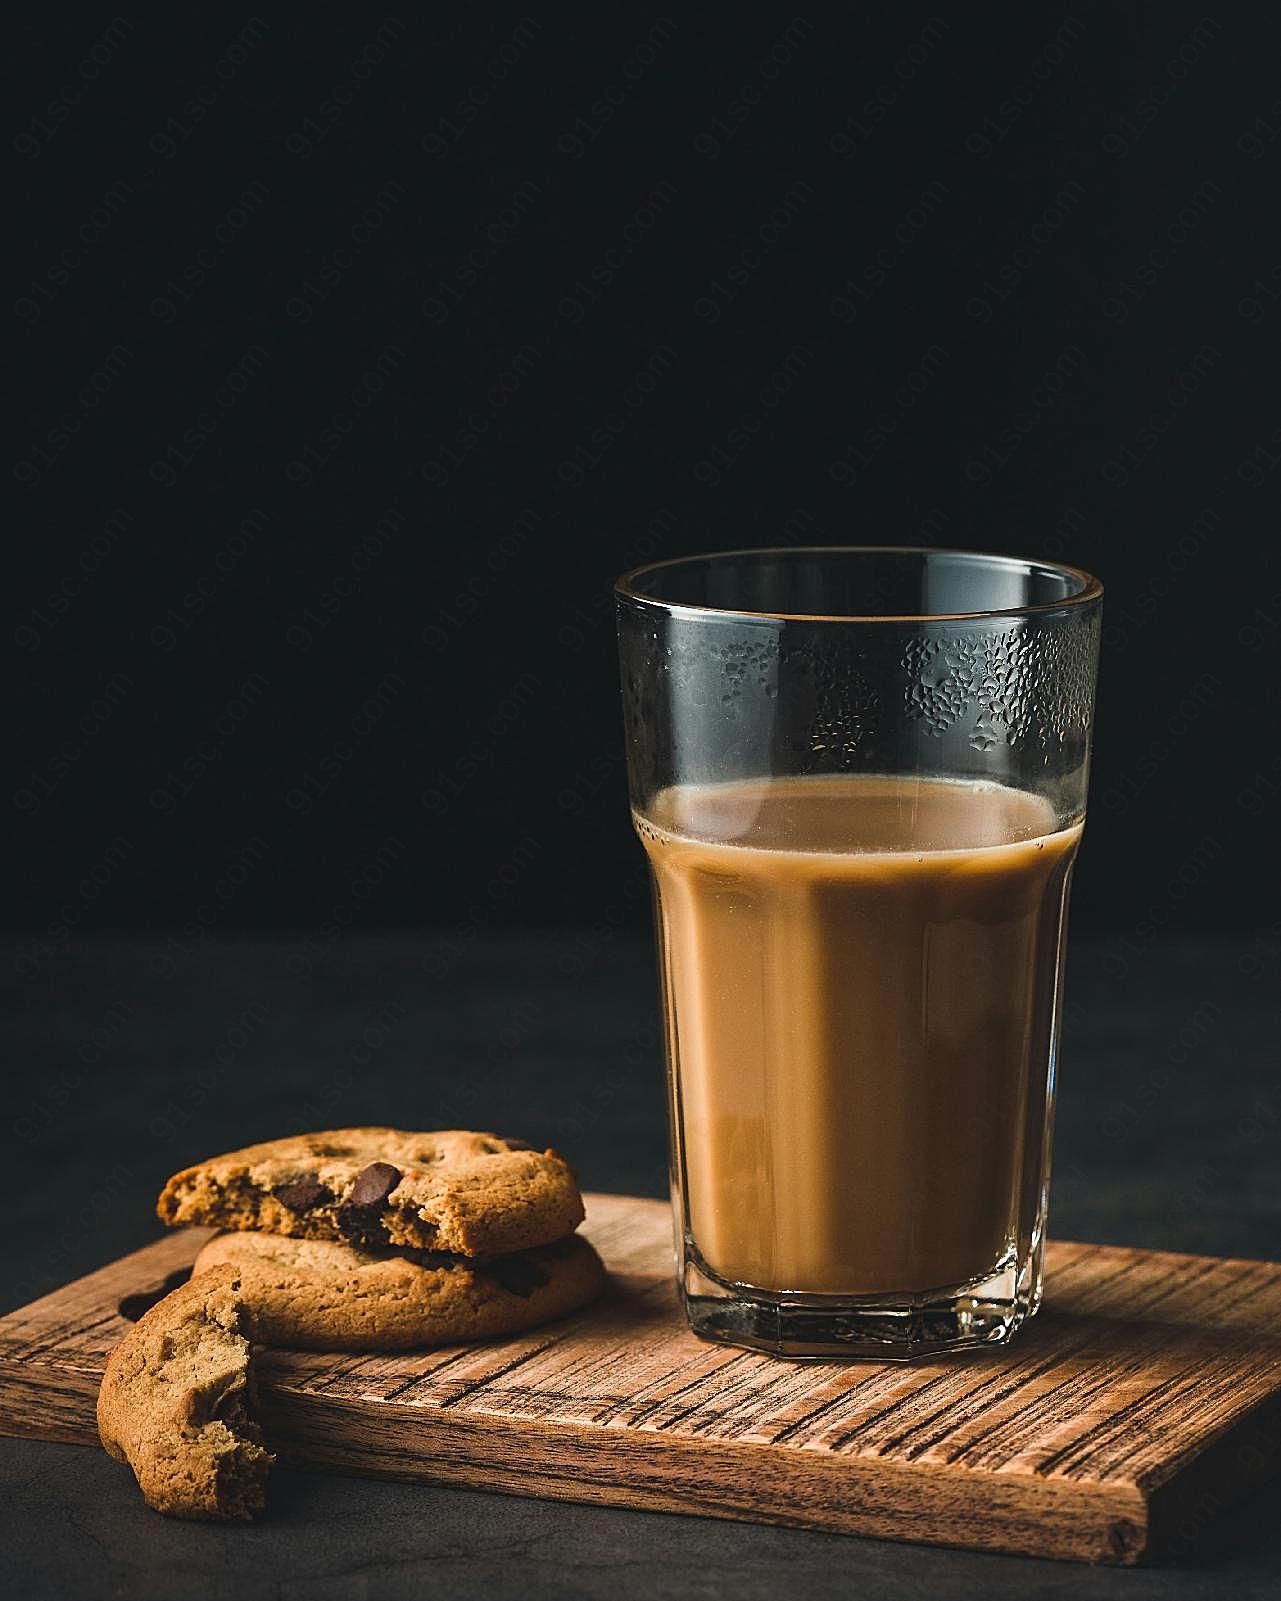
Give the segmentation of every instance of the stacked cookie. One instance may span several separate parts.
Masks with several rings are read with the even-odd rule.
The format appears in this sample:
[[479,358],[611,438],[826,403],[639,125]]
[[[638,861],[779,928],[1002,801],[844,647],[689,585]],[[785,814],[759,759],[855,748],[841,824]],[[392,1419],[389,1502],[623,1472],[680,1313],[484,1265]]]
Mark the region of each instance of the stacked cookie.
[[159,1216],[171,1226],[212,1225],[222,1230],[199,1251],[190,1281],[147,1312],[109,1359],[99,1402],[99,1430],[109,1452],[131,1463],[150,1505],[187,1517],[250,1516],[260,1503],[269,1457],[251,1420],[250,1342],[323,1350],[386,1351],[512,1334],[573,1311],[598,1293],[605,1271],[592,1247],[574,1232],[585,1213],[573,1171],[553,1150],[537,1151],[522,1141],[466,1131],[417,1133],[381,1128],[356,1128],[296,1136],[248,1147],[183,1170],[168,1181],[158,1201]]
[[572,1169],[553,1151],[537,1152],[523,1142],[475,1132],[416,1133],[361,1127],[271,1141],[201,1163],[172,1177],[160,1196],[158,1213],[168,1225],[215,1225],[227,1231],[204,1246],[194,1271],[222,1262],[238,1269],[249,1309],[253,1337],[265,1343],[313,1349],[390,1350],[509,1334],[567,1313],[591,1298],[603,1280],[603,1268],[589,1244],[573,1233],[585,1213]]

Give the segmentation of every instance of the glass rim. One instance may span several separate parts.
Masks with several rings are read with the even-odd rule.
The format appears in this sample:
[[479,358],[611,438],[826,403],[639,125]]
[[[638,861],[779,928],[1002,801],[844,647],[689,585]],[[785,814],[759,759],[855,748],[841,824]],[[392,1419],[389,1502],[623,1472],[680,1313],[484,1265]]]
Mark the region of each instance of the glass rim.
[[[712,618],[816,623],[903,624],[973,621],[1071,612],[1101,601],[1104,592],[1102,582],[1088,571],[1060,562],[944,547],[910,546],[812,545],[808,546],[752,547],[699,553],[642,564],[623,573],[613,584],[615,596],[665,613]],[[953,612],[895,613],[795,613],[764,609],[715,606],[701,603],[669,601],[641,592],[635,585],[644,575],[703,562],[710,562],[748,556],[815,557],[852,554],[865,555],[943,555],[1005,567],[1034,568],[1078,580],[1080,590],[1055,600],[1012,607]]]

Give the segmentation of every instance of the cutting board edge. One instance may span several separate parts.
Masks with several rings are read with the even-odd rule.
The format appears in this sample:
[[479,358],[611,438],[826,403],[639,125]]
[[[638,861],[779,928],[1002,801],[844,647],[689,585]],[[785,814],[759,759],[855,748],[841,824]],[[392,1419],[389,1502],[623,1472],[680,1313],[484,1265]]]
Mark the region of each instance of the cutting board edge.
[[[360,1396],[329,1395],[268,1381],[263,1385],[264,1417],[274,1419],[287,1456],[335,1470],[601,1505],[740,1519],[892,1539],[1126,1565],[1188,1553],[1218,1514],[1281,1470],[1281,1391],[1274,1391],[1153,1478],[1051,1479],[1012,1464],[991,1470],[773,1446],[765,1439],[713,1440],[607,1427],[562,1417],[553,1422],[389,1401],[370,1414]],[[191,1263],[208,1230],[174,1231],[0,1319],[0,1433],[86,1445],[97,1443],[94,1407],[101,1369],[95,1354],[42,1354],[45,1332],[92,1315],[127,1282],[132,1290]],[[650,1198],[587,1195],[601,1203],[596,1220],[613,1242],[620,1208],[645,1214],[644,1237],[667,1204]],[[728,1481],[708,1495],[690,1489],[722,1476]],[[1192,1260],[1183,1253],[1134,1252],[1145,1257]],[[413,1450],[403,1448],[404,1425],[412,1419]]]
[[1141,1480],[1138,1487],[1147,1501],[1150,1544],[1167,1560],[1185,1559],[1201,1549],[1223,1516],[1249,1495],[1275,1482],[1281,1484],[1281,1390],[1263,1399],[1184,1460],[1168,1468],[1160,1479]]
[[[759,1522],[818,1531],[943,1545],[962,1512],[970,1549],[1130,1566],[1144,1558],[1148,1532],[1147,1499],[1133,1486],[1066,1485],[1029,1475],[968,1470],[943,1477],[913,1465],[832,1457],[824,1452],[791,1452],[762,1444],[668,1440],[657,1458],[643,1435],[570,1423],[462,1416],[446,1409],[388,1405],[389,1416],[368,1414],[359,1401],[294,1391],[287,1387],[263,1389],[259,1409],[270,1441],[290,1460],[340,1472],[441,1486],[620,1508]],[[94,1409],[99,1379],[93,1371],[58,1368],[58,1383],[43,1383],[27,1364],[0,1361],[0,1435],[97,1446]],[[408,1452],[398,1434],[411,1416],[416,1448]],[[773,1492],[768,1503],[760,1498],[763,1475]],[[26,1399],[27,1407],[17,1411],[10,1398]],[[721,1493],[707,1493],[712,1480]]]

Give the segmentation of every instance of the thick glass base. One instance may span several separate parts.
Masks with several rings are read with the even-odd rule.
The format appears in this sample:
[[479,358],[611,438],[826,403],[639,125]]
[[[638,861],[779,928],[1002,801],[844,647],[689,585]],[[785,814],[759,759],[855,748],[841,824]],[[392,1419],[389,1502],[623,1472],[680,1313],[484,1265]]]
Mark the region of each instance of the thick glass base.
[[1004,1265],[991,1274],[965,1284],[914,1294],[902,1293],[883,1296],[832,1296],[770,1291],[720,1280],[703,1265],[687,1254],[681,1289],[691,1330],[701,1338],[795,1359],[829,1360],[839,1358],[905,1362],[1007,1343],[1039,1306],[1040,1276],[1032,1260]]

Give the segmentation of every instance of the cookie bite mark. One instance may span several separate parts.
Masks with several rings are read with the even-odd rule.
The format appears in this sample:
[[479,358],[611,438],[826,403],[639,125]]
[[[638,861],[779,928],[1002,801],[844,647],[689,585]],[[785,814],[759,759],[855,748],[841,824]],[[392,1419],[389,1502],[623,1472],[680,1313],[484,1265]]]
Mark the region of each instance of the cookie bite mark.
[[250,1345],[242,1332],[245,1308],[239,1294],[240,1272],[231,1264],[219,1264],[204,1270],[146,1311],[108,1357],[97,1405],[98,1434],[107,1453],[131,1466],[147,1504],[162,1513],[194,1520],[249,1519],[264,1504],[266,1479],[273,1459],[254,1420]]

